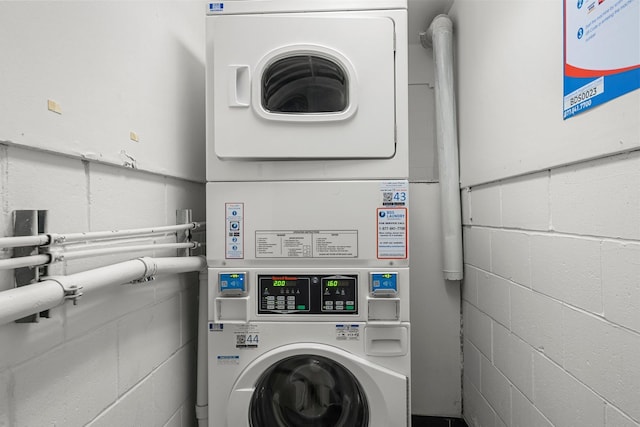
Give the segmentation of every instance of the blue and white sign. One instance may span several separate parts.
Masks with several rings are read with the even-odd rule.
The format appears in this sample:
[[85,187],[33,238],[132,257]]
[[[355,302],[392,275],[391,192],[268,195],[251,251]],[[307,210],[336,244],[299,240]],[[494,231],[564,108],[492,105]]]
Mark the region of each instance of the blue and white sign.
[[226,246],[225,259],[244,259],[244,230],[243,223],[244,203],[226,203],[225,206],[226,211],[225,226],[225,238]]
[[375,295],[394,295],[398,293],[397,273],[393,272],[394,273],[385,272],[387,273],[371,273],[371,293]]
[[207,14],[213,14],[220,13],[224,11],[224,3],[220,2],[212,2],[207,4]]
[[242,294],[246,293],[246,277],[245,273],[219,273],[219,289],[221,293],[226,294]]
[[407,259],[408,255],[407,236],[408,229],[407,208],[377,208],[377,259]]
[[640,88],[640,0],[564,0],[564,88],[563,117],[567,119],[584,111]]

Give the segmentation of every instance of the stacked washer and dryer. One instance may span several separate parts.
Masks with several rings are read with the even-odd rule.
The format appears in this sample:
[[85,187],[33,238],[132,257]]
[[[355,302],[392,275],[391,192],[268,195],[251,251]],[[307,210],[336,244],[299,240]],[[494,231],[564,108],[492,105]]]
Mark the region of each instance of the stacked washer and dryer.
[[406,0],[234,0],[209,4],[206,22],[207,42],[207,257],[209,270],[208,325],[209,424],[214,427],[382,427],[410,425],[410,351],[408,234],[407,17]]

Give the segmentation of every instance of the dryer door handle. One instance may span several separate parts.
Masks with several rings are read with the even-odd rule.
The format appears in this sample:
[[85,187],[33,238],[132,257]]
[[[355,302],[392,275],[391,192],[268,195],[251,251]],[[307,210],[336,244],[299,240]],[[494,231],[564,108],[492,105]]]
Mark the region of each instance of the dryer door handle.
[[251,87],[251,79],[249,65],[228,65],[228,105],[231,107],[239,107],[244,108],[249,107],[250,103]]

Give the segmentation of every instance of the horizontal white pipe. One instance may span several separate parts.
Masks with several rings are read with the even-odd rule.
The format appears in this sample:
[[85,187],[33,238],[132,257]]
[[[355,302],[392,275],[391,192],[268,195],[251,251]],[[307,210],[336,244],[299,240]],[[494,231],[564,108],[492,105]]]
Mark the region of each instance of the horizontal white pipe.
[[26,236],[4,237],[0,238],[0,248],[6,248],[47,245],[51,243],[58,244],[63,243],[80,242],[98,240],[113,239],[126,237],[152,235],[157,234],[167,234],[173,232],[198,228],[205,224],[204,222],[193,222],[193,223],[156,227],[125,230],[118,230],[80,233],[60,234],[41,234],[34,236]]
[[187,224],[183,224],[167,226],[145,228],[125,230],[119,230],[81,233],[61,234],[51,234],[52,239],[52,243],[66,243],[116,238],[147,235],[156,234],[164,234],[177,231],[199,228],[204,223],[189,223]]
[[43,311],[56,306],[64,301],[64,290],[58,283],[50,281],[45,281],[0,292],[0,325]]
[[71,251],[52,252],[53,257],[53,261],[72,260],[96,256],[113,254],[131,252],[150,250],[173,249],[193,249],[197,247],[197,244],[193,243],[169,243],[165,244],[158,244],[136,245],[107,248]]
[[53,308],[65,302],[64,289],[81,288],[84,294],[106,286],[122,284],[144,279],[155,275],[174,274],[203,270],[206,266],[206,260],[202,257],[149,258],[145,257],[94,269],[70,275],[50,277],[38,283],[0,292],[0,325],[19,319],[28,315]]
[[49,236],[45,234],[33,236],[22,236],[8,237],[0,238],[0,248],[11,248],[18,247],[37,246],[46,245],[49,241]]
[[6,270],[26,267],[30,267],[43,265],[48,264],[51,260],[50,255],[44,254],[36,255],[20,257],[13,258],[0,260],[0,270]]

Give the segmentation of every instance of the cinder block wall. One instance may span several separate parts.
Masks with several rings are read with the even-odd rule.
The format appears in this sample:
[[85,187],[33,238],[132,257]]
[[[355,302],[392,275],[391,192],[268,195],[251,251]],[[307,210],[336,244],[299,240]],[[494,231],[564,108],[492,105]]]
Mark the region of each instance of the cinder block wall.
[[[0,4],[0,49],[3,53],[0,84],[0,236],[12,236],[12,211],[19,209],[48,210],[49,232],[64,233],[148,227],[175,224],[176,209],[192,208],[195,221],[205,220],[204,183],[204,24],[203,20],[204,2],[93,2],[5,2]],[[36,324],[9,324],[0,326],[0,426],[194,426],[195,348],[198,273],[160,277],[154,281],[84,293],[77,306],[68,303],[51,311],[51,317]],[[140,256],[173,256],[176,251],[166,250],[64,262],[51,267],[54,274],[68,274]],[[0,271],[0,291],[13,288],[12,272]],[[47,110],[48,99],[60,104],[59,113]],[[10,257],[10,250],[1,250],[0,258]],[[155,239],[160,242],[176,240],[170,237]]]
[[[192,425],[195,387],[195,342],[197,299],[197,274],[168,276],[143,284],[118,286],[102,291],[86,293],[75,307],[68,303],[52,310],[50,319],[42,319],[38,324],[8,324],[0,327],[0,426],[79,425],[113,426],[120,425]],[[175,209],[192,208],[197,219],[204,219],[203,184],[106,165],[90,163],[54,154],[38,152],[18,147],[0,145],[0,165],[4,172],[1,187],[3,203],[0,221],[3,236],[11,235],[11,211],[15,209],[48,209],[50,231],[59,233],[117,229],[175,224]],[[87,261],[76,261],[54,267],[59,274],[71,273],[137,256],[172,256],[176,251],[164,251],[104,257]],[[12,287],[12,276],[5,271],[1,276],[0,291]]]
[[464,415],[474,426],[639,426],[640,417],[640,151],[587,162],[464,190],[466,209],[464,220],[465,228],[466,277],[463,289],[464,336]]
[[533,0],[512,2],[456,0],[450,13],[454,17],[464,231],[465,279],[463,285],[463,415],[471,427],[640,427],[640,90],[635,91],[563,121],[563,1]]

